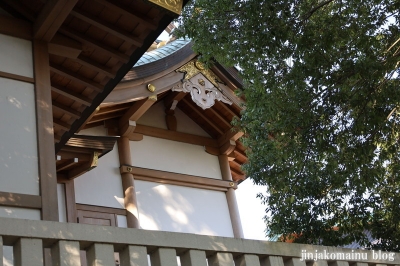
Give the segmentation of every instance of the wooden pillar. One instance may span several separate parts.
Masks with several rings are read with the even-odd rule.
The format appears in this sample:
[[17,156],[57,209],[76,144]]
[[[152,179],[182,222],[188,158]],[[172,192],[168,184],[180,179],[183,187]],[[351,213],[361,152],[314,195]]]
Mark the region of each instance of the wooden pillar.
[[[137,204],[136,193],[134,185],[134,179],[132,173],[121,173],[122,183],[124,194],[124,204],[127,211],[127,226],[130,228],[139,228],[138,211]],[[120,165],[132,165],[131,159],[129,138],[122,136],[118,140],[118,149]]]
[[42,41],[34,40],[33,45],[34,72],[35,82],[36,113],[37,129],[39,172],[40,192],[42,199],[42,207],[41,216],[42,220],[59,221],[58,212],[57,187],[56,165],[55,158],[53,123],[51,91],[49,57],[47,43]]
[[[234,235],[235,238],[244,238],[238,207],[234,189],[229,187],[226,193],[227,202]],[[228,158],[228,156],[224,154],[218,156],[220,167],[221,169],[222,179],[228,181],[232,181],[232,179]]]

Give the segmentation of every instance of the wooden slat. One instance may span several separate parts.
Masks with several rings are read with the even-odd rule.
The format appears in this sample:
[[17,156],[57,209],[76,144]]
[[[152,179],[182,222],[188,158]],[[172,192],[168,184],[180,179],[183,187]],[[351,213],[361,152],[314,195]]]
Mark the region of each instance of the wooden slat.
[[99,50],[104,53],[108,54],[109,56],[113,57],[122,62],[125,63],[129,62],[129,56],[117,50],[112,47],[106,45],[101,42],[74,30],[65,27],[61,27],[60,32],[85,44]]
[[73,91],[67,88],[60,86],[56,84],[52,84],[51,89],[51,90],[60,94],[71,99],[80,103],[87,106],[90,106],[92,101],[91,99]]
[[19,207],[37,209],[41,209],[42,205],[42,200],[41,196],[32,195],[15,193],[7,192],[0,192],[0,205],[3,206]]
[[75,197],[74,180],[70,180],[66,182],[65,183],[65,201],[67,218],[67,222],[70,223],[77,223],[77,218],[76,201]]
[[40,188],[42,199],[42,207],[41,216],[42,220],[58,221],[57,183],[54,140],[52,106],[49,61],[49,57],[47,43],[40,41],[34,41],[33,45],[35,84],[36,113],[37,121],[37,134],[39,166],[39,172]]
[[134,132],[149,136],[176,141],[186,143],[203,146],[208,146],[212,147],[219,148],[217,141],[211,138],[194,135],[186,133],[172,131],[164,129],[147,126],[141,125],[137,125]]
[[0,33],[3,34],[12,36],[28,40],[31,40],[33,36],[32,33],[32,28],[31,24],[23,20],[7,16],[1,15],[0,16]]
[[110,33],[111,34],[120,38],[125,41],[134,45],[140,48],[143,44],[143,40],[142,40],[138,37],[130,33],[125,31],[118,27],[112,24],[100,19],[93,15],[85,11],[78,8],[75,8],[70,14],[99,28],[100,29]]
[[102,85],[97,83],[92,80],[82,76],[77,73],[73,72],[66,68],[52,63],[50,63],[50,67],[51,71],[75,81],[92,89],[96,91],[97,92],[102,92],[104,88]]
[[87,123],[89,124],[96,123],[100,121],[105,121],[111,119],[120,117],[124,114],[124,110],[121,111],[112,113],[100,114],[100,115],[98,114],[91,119],[92,120]]
[[133,14],[134,11],[130,12],[128,8],[125,6],[116,1],[102,0],[94,0],[99,3],[103,5],[108,8],[124,15],[131,18],[133,20],[137,20],[146,27],[154,31],[157,27],[156,23],[143,15],[140,14],[136,12]]
[[202,112],[198,110],[198,108],[192,105],[189,101],[184,98],[181,101],[183,102],[193,111],[203,120],[217,132],[220,134],[223,134],[223,132],[215,123],[205,116]]
[[74,60],[77,62],[92,69],[101,73],[111,78],[115,78],[116,74],[117,73],[113,70],[107,67],[88,57],[87,57],[80,55]]
[[75,5],[79,0],[54,0],[52,1],[47,1],[35,22],[34,27],[34,38],[42,40],[49,42],[53,37],[56,33]]
[[54,101],[52,101],[53,109],[56,109],[74,118],[80,118],[81,114],[80,112],[75,110],[58,102]]

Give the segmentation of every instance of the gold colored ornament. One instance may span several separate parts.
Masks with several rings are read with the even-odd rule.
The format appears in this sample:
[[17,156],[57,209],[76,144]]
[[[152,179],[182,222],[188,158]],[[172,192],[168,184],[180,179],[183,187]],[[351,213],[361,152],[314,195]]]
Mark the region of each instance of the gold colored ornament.
[[181,67],[176,70],[176,72],[179,72],[186,73],[184,79],[188,80],[193,77],[199,73],[202,73],[204,76],[206,78],[218,89],[220,90],[218,83],[223,83],[211,70],[207,69],[204,68],[203,64],[195,59],[190,61]]
[[198,83],[202,86],[205,86],[205,81],[202,79],[198,79]]
[[179,15],[181,14],[183,4],[183,0],[148,0],[148,1],[153,3],[166,9],[170,11]]
[[157,95],[152,95],[147,98],[150,100],[157,101]]
[[149,83],[147,86],[147,88],[150,92],[154,92],[156,89],[156,87],[152,84]]
[[234,182],[229,182],[229,185],[232,187],[234,187]]

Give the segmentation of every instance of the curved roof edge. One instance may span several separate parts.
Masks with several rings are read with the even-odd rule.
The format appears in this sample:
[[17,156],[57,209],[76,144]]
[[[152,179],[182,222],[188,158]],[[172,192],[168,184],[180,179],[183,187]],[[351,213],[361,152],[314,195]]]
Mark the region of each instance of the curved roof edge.
[[173,41],[168,43],[164,46],[160,48],[145,53],[133,67],[133,68],[153,62],[159,60],[168,56],[174,53],[191,42],[191,40],[189,39],[177,39]]

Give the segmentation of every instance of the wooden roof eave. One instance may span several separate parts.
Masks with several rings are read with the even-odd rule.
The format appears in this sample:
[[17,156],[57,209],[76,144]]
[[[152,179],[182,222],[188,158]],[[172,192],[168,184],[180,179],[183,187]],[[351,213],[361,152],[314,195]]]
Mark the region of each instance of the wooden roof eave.
[[109,80],[105,85],[103,91],[98,93],[94,98],[89,106],[88,106],[83,110],[80,118],[74,121],[69,130],[65,132],[61,137],[59,142],[55,144],[55,149],[56,153],[61,150],[61,149],[74,134],[76,132],[82,127],[87,120],[101,103],[105,100],[108,94],[112,91],[128,72],[132,67],[140,58],[143,55],[153,42],[162,32],[169,24],[174,18],[170,13],[165,13],[163,17],[160,20],[157,29],[149,33],[146,38],[145,38],[141,47],[137,48],[129,58],[129,61],[125,64],[116,72],[115,77]]

